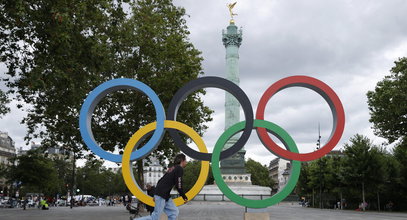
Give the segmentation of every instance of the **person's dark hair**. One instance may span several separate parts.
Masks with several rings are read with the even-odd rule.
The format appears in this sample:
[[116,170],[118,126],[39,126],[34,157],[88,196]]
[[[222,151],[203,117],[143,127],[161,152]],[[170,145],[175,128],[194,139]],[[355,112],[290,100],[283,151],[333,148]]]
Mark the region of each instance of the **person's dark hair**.
[[182,154],[177,154],[174,159],[174,165],[180,165],[181,162],[186,160],[186,156],[185,155],[181,153]]

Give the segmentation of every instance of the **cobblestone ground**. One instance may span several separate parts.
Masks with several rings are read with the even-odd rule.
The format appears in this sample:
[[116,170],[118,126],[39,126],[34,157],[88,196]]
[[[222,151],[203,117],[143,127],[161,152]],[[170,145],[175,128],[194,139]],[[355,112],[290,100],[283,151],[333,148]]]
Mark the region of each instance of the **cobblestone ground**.
[[[0,209],[0,220],[90,220],[128,220],[130,216],[123,206],[110,207],[102,206],[100,207],[76,207],[72,209],[65,207],[53,207],[49,210],[29,209],[25,210],[19,209]],[[319,219],[324,220],[328,219],[339,220],[345,219],[354,220],[358,219],[369,220],[379,220],[386,219],[393,220],[400,219],[407,220],[407,213],[387,212],[362,212],[343,210],[334,210],[324,209],[324,210],[309,208],[304,208],[297,205],[285,204],[282,204],[256,211],[266,211],[270,213],[270,219]],[[234,220],[243,219],[245,208],[228,202],[192,202],[180,207],[180,213],[179,220],[213,220],[211,219]],[[142,215],[147,215],[143,211]]]

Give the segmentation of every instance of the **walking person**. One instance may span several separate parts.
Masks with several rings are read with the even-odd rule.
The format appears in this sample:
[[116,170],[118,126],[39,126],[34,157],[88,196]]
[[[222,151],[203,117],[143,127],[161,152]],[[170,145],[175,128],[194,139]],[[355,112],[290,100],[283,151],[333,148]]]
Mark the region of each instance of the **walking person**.
[[186,156],[183,154],[177,154],[174,160],[174,166],[168,169],[166,173],[158,182],[155,189],[154,196],[155,205],[154,210],[150,216],[146,216],[138,219],[139,220],[159,220],[162,213],[163,212],[168,216],[168,220],[175,220],[180,212],[173,202],[171,198],[170,193],[171,189],[175,186],[178,192],[186,203],[188,199],[183,190],[182,178],[183,174],[183,169],[187,164]]
[[[154,197],[155,191],[155,187],[150,184],[147,184],[146,188],[147,190],[147,194],[150,196]],[[150,215],[153,213],[154,209],[154,207],[147,205],[146,206],[147,211],[151,212],[150,213]]]
[[23,199],[23,209],[26,210],[26,207],[28,203],[28,199],[26,197],[24,198]]

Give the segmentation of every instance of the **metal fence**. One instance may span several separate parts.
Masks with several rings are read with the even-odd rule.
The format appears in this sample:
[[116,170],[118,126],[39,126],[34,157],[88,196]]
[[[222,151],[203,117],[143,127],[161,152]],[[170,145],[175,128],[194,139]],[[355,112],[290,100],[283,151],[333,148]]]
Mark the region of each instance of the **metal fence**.
[[[193,198],[193,201],[231,201],[223,194],[199,194]],[[244,198],[256,200],[261,200],[266,199],[271,197],[273,195],[268,195],[250,194],[240,194],[239,196],[243,197]],[[177,195],[172,195],[173,198],[179,196]]]

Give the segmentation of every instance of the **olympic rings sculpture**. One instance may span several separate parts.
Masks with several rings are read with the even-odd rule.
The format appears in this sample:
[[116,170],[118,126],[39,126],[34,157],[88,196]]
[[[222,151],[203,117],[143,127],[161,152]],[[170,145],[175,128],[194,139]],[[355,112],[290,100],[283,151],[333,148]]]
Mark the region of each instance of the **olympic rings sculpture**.
[[[301,162],[314,160],[322,157],[331,151],[339,141],[344,131],[345,115],[341,101],[333,90],[320,80],[306,76],[292,76],[280,80],[270,86],[262,96],[258,106],[255,119],[249,98],[236,84],[223,78],[217,77],[203,77],[190,81],[177,91],[171,101],[166,115],[162,104],[155,92],[145,84],[137,80],[124,78],[111,80],[101,84],[92,91],[85,100],[80,111],[79,121],[80,133],[85,143],[91,151],[103,159],[122,164],[122,173],[125,183],[131,192],[142,202],[151,206],[155,205],[152,197],[145,194],[134,178],[131,166],[131,161],[142,159],[150,154],[158,145],[167,128],[171,137],[182,152],[194,159],[201,161],[201,170],[197,181],[190,191],[185,194],[191,199],[197,195],[205,184],[209,171],[209,160],[212,164],[212,170],[215,181],[221,191],[232,201],[240,205],[252,208],[264,208],[278,203],[290,194],[298,181],[301,166]],[[329,105],[333,118],[333,125],[330,137],[325,145],[316,151],[309,153],[300,153],[294,141],[287,132],[277,125],[264,120],[265,107],[269,99],[278,92],[289,87],[302,87],[311,89],[321,95]],[[277,156],[291,161],[292,171],[288,182],[284,188],[270,198],[262,200],[252,200],[241,197],[233,192],[227,185],[222,178],[219,165],[220,161],[237,153],[247,142],[253,129],[256,129],[258,136],[265,147],[272,153]],[[103,97],[109,93],[122,89],[133,89],[145,93],[152,102],[156,112],[156,121],[145,126],[136,131],[126,144],[123,155],[114,154],[103,150],[96,142],[92,133],[91,122],[94,109]],[[197,132],[185,124],[175,121],[178,109],[184,99],[192,92],[207,87],[220,88],[232,94],[240,103],[244,112],[245,120],[230,127],[220,136],[215,145],[213,152],[209,154],[204,142]],[[189,136],[198,147],[199,152],[192,149],[182,141],[179,132]],[[228,149],[223,150],[226,142],[235,134],[243,131],[238,141]],[[152,131],[153,135],[145,145],[134,151],[133,150],[144,137]],[[268,133],[272,134],[282,142],[286,149],[281,148],[269,137]],[[179,197],[173,200],[177,206],[184,204],[183,199]]]

